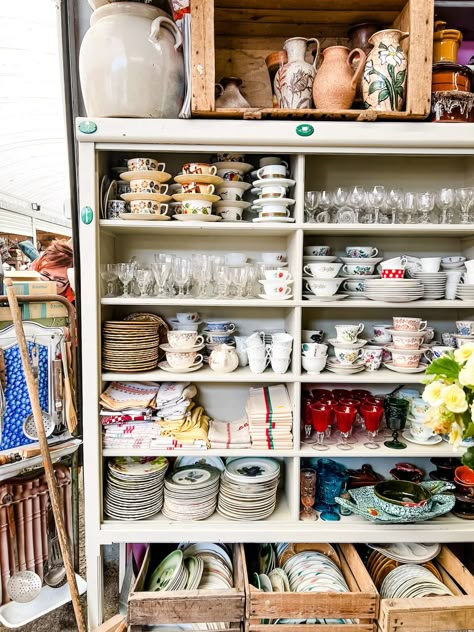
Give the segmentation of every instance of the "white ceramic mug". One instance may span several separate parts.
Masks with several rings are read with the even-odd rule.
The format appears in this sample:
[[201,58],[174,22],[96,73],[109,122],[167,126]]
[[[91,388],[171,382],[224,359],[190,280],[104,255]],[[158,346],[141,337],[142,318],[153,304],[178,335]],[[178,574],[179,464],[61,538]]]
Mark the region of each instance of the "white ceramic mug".
[[342,263],[322,263],[319,262],[315,263],[310,263],[304,266],[303,270],[304,274],[315,278],[322,279],[330,279],[336,277],[342,266]]
[[463,274],[463,270],[449,270],[444,272],[447,274],[447,279],[445,291],[445,299],[450,300],[455,300],[456,298],[457,287]]
[[191,331],[173,330],[169,331],[167,335],[170,346],[177,349],[181,349],[190,348],[203,344],[204,340],[203,336],[198,334],[196,331]]
[[420,259],[422,268],[422,272],[429,273],[435,273],[439,271],[441,262],[441,257],[426,257]]

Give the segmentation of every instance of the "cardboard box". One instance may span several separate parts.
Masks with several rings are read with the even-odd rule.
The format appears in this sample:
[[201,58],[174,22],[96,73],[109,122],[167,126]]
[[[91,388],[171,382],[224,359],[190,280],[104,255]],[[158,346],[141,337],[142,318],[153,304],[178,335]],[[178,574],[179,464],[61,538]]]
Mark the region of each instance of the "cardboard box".
[[35,296],[45,294],[57,294],[57,286],[56,282],[52,281],[33,281],[29,282],[13,282],[13,286],[16,294],[19,295],[24,295]]
[[25,320],[49,318],[66,317],[68,316],[68,312],[66,306],[58,302],[49,302],[45,303],[26,303],[21,306],[22,315],[22,319]]
[[32,270],[24,270],[22,271],[10,270],[5,272],[5,278],[11,278],[13,282],[29,282],[37,280],[39,281],[41,280],[41,276],[39,272]]

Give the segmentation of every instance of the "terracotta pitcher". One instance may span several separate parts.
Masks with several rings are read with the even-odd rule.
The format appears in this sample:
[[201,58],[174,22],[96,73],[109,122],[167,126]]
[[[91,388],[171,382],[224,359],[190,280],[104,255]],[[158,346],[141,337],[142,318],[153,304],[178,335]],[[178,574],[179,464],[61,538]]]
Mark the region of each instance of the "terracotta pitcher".
[[[313,96],[315,107],[322,110],[348,109],[352,106],[355,96],[358,83],[364,68],[366,57],[365,53],[357,47],[351,51],[345,46],[332,46],[325,49],[322,54],[323,60],[318,70],[313,86]],[[357,69],[353,70],[352,63],[355,57],[359,58]]]
[[386,29],[372,35],[369,41],[374,47],[367,57],[363,74],[362,87],[364,104],[364,109],[371,109],[385,111],[398,111],[402,110],[405,98],[407,75],[407,57],[400,44],[401,40],[410,35],[397,29]]
[[[314,38],[307,39],[302,37],[296,37],[286,40],[283,47],[288,56],[288,62],[279,69],[275,77],[274,85],[274,89],[279,108],[290,109],[308,109],[312,107],[312,91],[313,83],[316,73],[315,66],[318,58],[319,48],[319,42]],[[313,42],[317,44],[316,54],[313,65],[305,61],[305,56],[308,45]]]

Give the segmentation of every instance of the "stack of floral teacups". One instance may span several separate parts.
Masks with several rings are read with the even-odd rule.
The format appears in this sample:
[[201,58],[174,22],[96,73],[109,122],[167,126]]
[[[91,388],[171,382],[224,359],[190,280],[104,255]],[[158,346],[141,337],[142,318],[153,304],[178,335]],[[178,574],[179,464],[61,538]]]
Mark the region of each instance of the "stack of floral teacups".
[[362,359],[362,349],[368,341],[359,339],[359,335],[364,331],[364,323],[357,324],[340,324],[335,326],[336,332],[336,338],[327,340],[333,346],[334,356],[329,358],[327,364],[328,369],[333,371],[341,369],[349,374],[363,371],[365,367]]
[[120,174],[120,178],[129,183],[130,191],[120,195],[122,199],[129,204],[131,213],[121,213],[120,216],[124,219],[130,219],[130,215],[140,219],[168,220],[168,203],[172,199],[167,193],[169,185],[165,184],[172,176],[164,171],[166,164],[151,158],[134,158],[127,161],[128,171]]
[[228,319],[210,319],[206,321],[206,328],[201,332],[205,337],[205,342],[207,353],[209,354],[218,346],[223,344],[233,346],[235,346],[235,340],[234,335],[236,332],[236,325]]
[[378,253],[378,249],[371,246],[347,246],[345,249],[345,256],[341,256],[340,259],[344,264],[341,271],[341,275],[347,279],[342,286],[343,291],[350,298],[354,298],[358,299],[363,298],[364,284],[365,279],[379,278],[380,275],[375,272],[376,266],[382,261],[382,257],[377,257]]
[[311,300],[315,297],[321,300],[326,300],[335,295],[344,279],[336,278],[343,264],[332,262],[312,262],[304,265],[303,270],[304,276],[303,277],[304,287],[308,293],[302,295]]
[[[469,344],[474,342],[474,321],[466,320],[461,321],[456,321],[456,327],[457,333],[453,334],[449,334],[449,340],[448,339],[448,335],[443,336],[443,343],[449,346],[461,347],[465,344]],[[444,343],[445,338],[448,342]],[[454,345],[448,344],[454,342]]]
[[295,200],[289,197],[288,190],[294,184],[293,180],[287,178],[287,174],[288,164],[284,161],[277,157],[265,157],[260,159],[260,167],[256,173],[257,179],[254,183],[254,189],[251,191],[256,194],[257,198],[254,202],[254,208],[259,212],[259,217],[252,221],[257,222],[294,222],[295,220],[291,216],[291,211],[289,207],[294,206]]
[[420,397],[411,399],[408,419],[407,419],[409,427],[402,433],[405,439],[414,443],[425,444],[431,444],[440,442],[442,440],[440,436],[434,434],[432,428],[425,424],[426,414],[430,407],[431,406]]
[[200,162],[191,162],[183,165],[181,173],[175,177],[175,182],[181,185],[181,191],[173,194],[173,199],[177,202],[181,204],[180,211],[173,216],[176,219],[183,221],[219,221],[219,216],[212,214],[213,204],[219,200],[219,196],[214,194],[215,186],[222,183],[222,178],[216,175],[217,169],[214,165]]
[[196,370],[202,367],[203,363],[203,356],[198,353],[204,347],[203,343],[204,339],[202,335],[198,335],[197,331],[177,330],[172,330],[167,333],[168,343],[160,345],[160,348],[164,350],[166,354],[166,362],[159,362],[159,367],[167,371],[176,372],[186,372]]
[[327,360],[328,349],[328,345],[314,342],[303,342],[301,346],[302,356],[302,367],[310,374],[318,374],[325,368]]
[[173,330],[192,331],[196,331],[197,333],[199,327],[202,323],[199,316],[198,312],[177,312],[176,317],[169,321],[171,325]]
[[216,169],[216,174],[222,180],[215,192],[223,199],[216,201],[214,207],[216,211],[224,220],[233,222],[242,220],[243,211],[250,206],[249,202],[243,201],[244,192],[250,188],[250,184],[243,181],[246,174],[253,169],[253,165],[245,162],[245,155],[236,153],[220,153],[215,157],[216,159],[212,166]]
[[271,300],[286,300],[292,298],[292,287],[293,281],[291,273],[284,267],[279,267],[286,262],[281,259],[282,255],[286,260],[286,253],[262,253],[264,264],[261,269],[265,278],[257,280],[263,287],[264,294],[259,294],[260,298]]
[[427,322],[417,317],[393,317],[393,327],[388,327],[387,331],[392,337],[392,344],[386,347],[392,357],[392,361],[385,363],[386,367],[399,372],[417,372],[425,369],[419,366],[421,359],[424,355],[427,349],[423,344],[426,332]]

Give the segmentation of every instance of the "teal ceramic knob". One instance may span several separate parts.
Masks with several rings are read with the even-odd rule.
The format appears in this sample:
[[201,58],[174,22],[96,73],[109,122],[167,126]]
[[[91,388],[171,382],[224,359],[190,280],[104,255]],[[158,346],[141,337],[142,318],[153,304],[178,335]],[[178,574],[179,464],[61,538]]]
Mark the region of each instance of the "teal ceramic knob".
[[301,124],[296,127],[296,132],[299,136],[303,137],[307,137],[311,136],[314,132],[314,128],[312,125],[308,124]]
[[93,218],[93,211],[91,207],[90,206],[86,206],[82,208],[81,213],[81,220],[84,224],[88,225],[92,222]]
[[97,131],[97,124],[93,121],[87,120],[85,121],[81,121],[79,124],[79,128],[80,132],[87,134],[91,134]]

